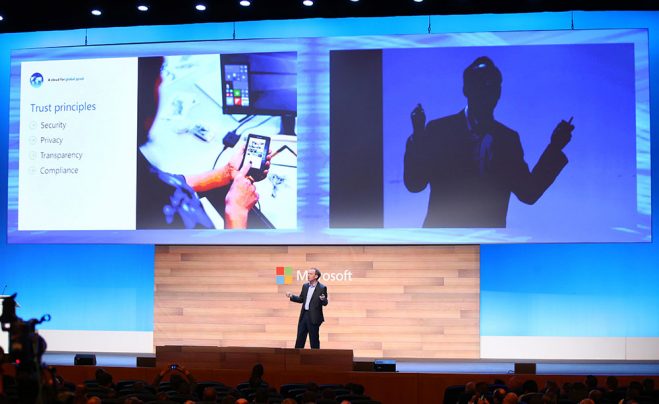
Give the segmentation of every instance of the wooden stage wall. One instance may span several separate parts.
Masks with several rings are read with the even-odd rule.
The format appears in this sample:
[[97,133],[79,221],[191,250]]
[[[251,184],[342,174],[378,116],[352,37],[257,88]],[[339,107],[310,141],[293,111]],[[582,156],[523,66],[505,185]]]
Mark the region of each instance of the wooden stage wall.
[[[457,359],[479,359],[479,293],[480,275],[478,246],[157,246],[155,263],[154,345],[221,346],[293,348],[300,305],[289,301],[284,294],[288,291],[299,294],[303,281],[296,279],[296,273],[314,267],[336,278],[322,281],[328,288],[329,304],[324,310],[326,320],[320,329],[321,348],[353,349],[355,359],[394,358]],[[276,266],[289,266],[293,268],[292,284],[277,285],[275,277]]]

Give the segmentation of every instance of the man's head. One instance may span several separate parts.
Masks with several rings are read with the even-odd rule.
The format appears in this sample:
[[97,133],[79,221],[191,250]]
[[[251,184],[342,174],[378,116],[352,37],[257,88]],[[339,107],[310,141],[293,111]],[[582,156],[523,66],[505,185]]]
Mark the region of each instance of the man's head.
[[503,400],[503,404],[517,404],[518,402],[518,398],[517,394],[513,393],[514,392],[510,392],[505,395]]
[[307,272],[308,281],[311,283],[315,283],[321,276],[321,272],[316,268],[310,268]]
[[208,386],[203,389],[202,396],[202,401],[213,402],[217,401],[217,392],[214,387],[210,386]]
[[463,73],[463,94],[467,97],[468,101],[469,113],[474,115],[477,119],[485,119],[491,117],[499,99],[501,94],[502,74],[490,58],[483,56],[478,58],[467,67]]

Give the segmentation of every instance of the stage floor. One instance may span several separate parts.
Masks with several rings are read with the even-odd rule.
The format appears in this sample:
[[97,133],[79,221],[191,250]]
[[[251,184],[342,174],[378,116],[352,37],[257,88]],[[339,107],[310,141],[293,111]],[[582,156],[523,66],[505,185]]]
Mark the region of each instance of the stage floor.
[[[601,361],[567,362],[554,361],[550,362],[536,362],[536,374],[573,375],[659,375],[659,362],[605,362]],[[514,374],[514,361],[428,361],[396,360],[396,372],[405,373],[431,373],[454,374]],[[110,367],[137,367],[137,357],[155,357],[155,354],[130,355],[96,353],[97,366]],[[73,366],[76,353],[66,352],[44,354],[44,361],[49,365]]]

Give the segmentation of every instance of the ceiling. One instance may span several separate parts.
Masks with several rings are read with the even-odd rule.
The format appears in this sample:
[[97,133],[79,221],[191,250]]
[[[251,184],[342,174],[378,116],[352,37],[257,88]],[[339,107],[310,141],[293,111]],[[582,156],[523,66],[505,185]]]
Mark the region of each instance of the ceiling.
[[[247,21],[251,20],[393,16],[452,14],[511,13],[549,11],[592,10],[659,10],[658,0],[499,0],[425,0],[420,3],[409,0],[360,0],[356,2],[348,0],[315,0],[315,5],[308,7],[302,5],[300,0],[252,0],[251,7],[241,7],[236,0],[180,0],[176,1],[154,0],[135,1],[131,0],[93,0],[31,1],[5,0],[0,2],[0,33],[56,30],[86,28],[120,26],[182,24],[188,23]],[[145,13],[136,9],[138,4],[147,4],[150,8]],[[197,11],[194,6],[200,3],[207,5],[206,11]],[[103,15],[95,16],[90,13],[93,8],[101,9]]]

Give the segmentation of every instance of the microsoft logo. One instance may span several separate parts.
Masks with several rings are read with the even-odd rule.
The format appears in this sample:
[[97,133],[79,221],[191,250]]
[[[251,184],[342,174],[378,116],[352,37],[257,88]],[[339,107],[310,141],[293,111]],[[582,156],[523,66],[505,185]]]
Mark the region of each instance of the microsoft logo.
[[[294,275],[293,268],[289,266],[278,266],[276,269],[276,284],[279,285],[292,284],[294,280],[299,283],[303,283],[307,281],[307,270],[297,270]],[[351,282],[353,275],[351,270],[345,270],[341,272],[323,272],[321,278],[323,282],[329,281],[332,282]]]
[[293,280],[293,268],[291,267],[276,267],[276,284],[279,285],[287,284],[291,284]]

